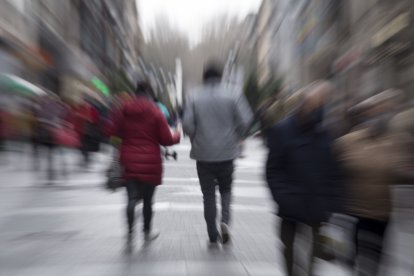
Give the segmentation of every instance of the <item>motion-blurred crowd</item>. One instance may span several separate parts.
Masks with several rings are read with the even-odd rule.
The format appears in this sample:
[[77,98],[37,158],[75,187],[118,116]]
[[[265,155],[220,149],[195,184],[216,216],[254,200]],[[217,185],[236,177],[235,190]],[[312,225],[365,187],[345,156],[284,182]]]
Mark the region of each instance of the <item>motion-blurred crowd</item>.
[[[210,243],[215,244],[221,241],[226,245],[230,240],[230,217],[231,189],[234,169],[233,160],[239,157],[242,143],[248,136],[250,127],[260,122],[259,132],[269,150],[266,166],[266,179],[271,193],[278,206],[278,215],[282,219],[280,237],[284,245],[284,254],[288,275],[295,275],[293,252],[295,233],[302,224],[312,228],[313,248],[311,256],[329,260],[336,257],[362,275],[377,275],[381,259],[387,253],[383,249],[393,207],[391,188],[395,185],[410,185],[414,183],[414,108],[404,107],[402,91],[390,89],[369,98],[345,110],[329,105],[330,96],[336,89],[329,81],[317,81],[288,96],[269,99],[252,114],[242,97],[234,98],[221,83],[221,71],[211,68],[205,72],[203,86],[189,97],[183,111],[184,132],[189,136],[192,144],[191,157],[197,161],[197,169],[204,198],[204,211]],[[127,212],[129,245],[133,239],[136,203],[144,200],[144,238],[150,242],[160,234],[151,230],[152,203],[155,187],[162,183],[162,160],[160,147],[172,146],[180,141],[180,117],[177,111],[170,110],[155,97],[148,82],[139,82],[134,93],[121,93],[110,102],[85,97],[77,101],[64,100],[55,95],[36,96],[7,105],[2,105],[0,120],[0,140],[16,140],[30,142],[33,147],[34,166],[38,165],[37,159],[41,153],[46,156],[48,180],[56,179],[54,157],[61,147],[79,149],[82,167],[87,167],[91,161],[90,153],[99,151],[102,143],[112,142],[119,148],[122,185],[127,187],[128,197]],[[218,185],[222,198],[222,217],[219,231],[216,226],[215,189]],[[333,238],[334,228],[348,238]],[[118,137],[117,143],[112,137]]]
[[33,96],[29,98],[15,98],[7,103],[2,105],[1,120],[1,141],[8,141],[31,142],[33,149],[33,155],[35,158],[33,164],[36,167],[38,163],[36,159],[42,154],[46,154],[48,161],[48,172],[50,179],[54,179],[54,153],[60,146],[79,149],[83,157],[83,161],[82,165],[89,165],[89,152],[95,152],[99,150],[99,145],[103,140],[101,133],[102,127],[107,117],[107,108],[102,104],[86,97],[80,101],[69,101],[63,100],[56,95],[48,94],[37,96]]
[[[107,134],[107,128],[111,118],[112,111],[117,109],[124,103],[133,99],[130,93],[122,92],[108,100],[98,96],[94,97],[86,95],[80,98],[66,99],[52,93],[25,96],[19,95],[5,95],[1,97],[0,116],[0,148],[5,149],[9,141],[28,143],[32,144],[33,160],[33,166],[35,170],[39,163],[37,159],[42,155],[46,155],[48,162],[47,168],[49,180],[53,180],[56,176],[55,173],[58,168],[54,168],[54,156],[58,154],[60,149],[67,148],[79,150],[81,158],[79,165],[85,169],[89,166],[91,153],[100,152],[101,146],[112,141]],[[153,96],[153,101],[159,106],[171,126],[177,122],[177,116],[175,112],[168,108]]]
[[[381,258],[385,259],[383,247],[386,231],[390,221],[392,206],[392,186],[412,184],[413,154],[411,150],[414,141],[411,133],[414,128],[411,109],[403,110],[402,92],[397,90],[388,90],[371,97],[345,111],[342,118],[329,110],[330,95],[335,92],[334,86],[327,81],[318,81],[304,88],[296,94],[276,103],[281,117],[285,117],[275,124],[267,124],[269,115],[278,115],[273,111],[266,110],[260,118],[266,127],[269,154],[266,171],[267,180],[274,199],[278,205],[278,212],[282,220],[280,236],[285,247],[284,252],[288,274],[294,276],[293,244],[297,227],[301,224],[311,226],[313,235],[313,252],[311,256],[329,260],[334,255],[327,252],[323,245],[328,236],[332,237],[332,229],[340,230],[347,238],[342,240],[349,248],[345,254],[344,246],[335,255],[357,270],[357,275],[377,275]],[[308,269],[312,274],[312,266]],[[293,107],[293,111],[288,110]]]

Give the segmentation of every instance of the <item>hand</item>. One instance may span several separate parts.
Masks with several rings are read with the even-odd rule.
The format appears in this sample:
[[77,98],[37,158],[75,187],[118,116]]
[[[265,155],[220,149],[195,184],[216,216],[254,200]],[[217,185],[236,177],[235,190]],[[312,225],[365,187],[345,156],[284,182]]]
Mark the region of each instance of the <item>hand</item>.
[[182,127],[181,123],[177,123],[177,125],[175,129],[175,131],[181,133],[182,131]]

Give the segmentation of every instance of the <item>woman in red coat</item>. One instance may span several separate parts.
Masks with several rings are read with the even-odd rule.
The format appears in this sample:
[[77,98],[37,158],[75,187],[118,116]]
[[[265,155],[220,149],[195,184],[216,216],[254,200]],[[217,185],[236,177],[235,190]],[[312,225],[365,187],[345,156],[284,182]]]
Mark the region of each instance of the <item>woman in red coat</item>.
[[159,109],[151,99],[152,90],[149,84],[145,82],[138,82],[135,97],[131,100],[123,103],[121,107],[114,116],[113,124],[111,134],[119,137],[123,140],[120,149],[120,158],[124,171],[124,178],[126,185],[128,196],[127,214],[128,224],[128,241],[131,241],[134,228],[135,206],[141,200],[143,200],[144,228],[145,240],[149,241],[158,237],[158,233],[151,232],[152,206],[152,200],[154,192],[156,186],[162,184],[162,162],[160,146],[169,146],[179,143],[180,139],[180,132],[171,132],[165,118]]

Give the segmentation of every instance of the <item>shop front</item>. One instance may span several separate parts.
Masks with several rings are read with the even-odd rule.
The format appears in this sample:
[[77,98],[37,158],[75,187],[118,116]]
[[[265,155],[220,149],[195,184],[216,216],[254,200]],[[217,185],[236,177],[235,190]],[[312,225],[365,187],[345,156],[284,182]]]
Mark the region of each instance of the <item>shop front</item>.
[[43,24],[41,27],[41,32],[39,40],[41,49],[50,57],[51,65],[48,70],[42,71],[42,85],[51,91],[59,95],[63,98],[72,101],[79,101],[85,93],[89,93],[93,91],[100,96],[109,95],[109,90],[106,86],[107,81],[102,75],[100,71],[86,54],[76,47],[71,46],[65,43],[63,39],[47,26]]
[[36,71],[42,70],[48,66],[48,62],[38,49],[38,48],[32,45],[28,45],[6,30],[0,28],[0,73],[15,75],[24,78],[29,81],[36,81]]

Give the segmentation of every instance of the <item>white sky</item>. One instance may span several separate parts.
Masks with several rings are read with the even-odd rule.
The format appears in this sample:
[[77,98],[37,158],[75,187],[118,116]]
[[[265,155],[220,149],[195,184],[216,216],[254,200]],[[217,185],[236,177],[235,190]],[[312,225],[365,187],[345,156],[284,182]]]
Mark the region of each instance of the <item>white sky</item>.
[[136,0],[138,5],[141,26],[145,36],[154,24],[157,17],[162,16],[166,16],[173,25],[189,36],[190,40],[193,42],[197,41],[201,34],[202,26],[210,21],[217,16],[225,13],[239,17],[241,19],[251,12],[257,12],[262,0]]

